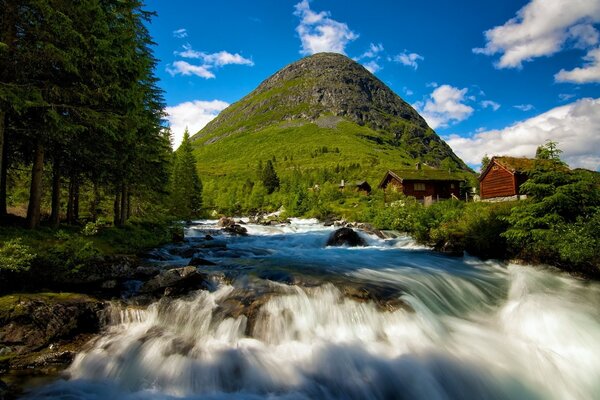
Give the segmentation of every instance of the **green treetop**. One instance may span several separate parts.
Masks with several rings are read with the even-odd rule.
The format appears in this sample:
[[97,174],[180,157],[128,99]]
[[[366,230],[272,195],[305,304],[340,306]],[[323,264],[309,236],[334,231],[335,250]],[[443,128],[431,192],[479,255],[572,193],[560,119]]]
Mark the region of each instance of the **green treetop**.
[[175,152],[173,168],[171,180],[171,209],[176,216],[187,219],[198,216],[202,207],[202,184],[197,172],[196,163],[193,153],[188,131],[186,128],[182,143]]

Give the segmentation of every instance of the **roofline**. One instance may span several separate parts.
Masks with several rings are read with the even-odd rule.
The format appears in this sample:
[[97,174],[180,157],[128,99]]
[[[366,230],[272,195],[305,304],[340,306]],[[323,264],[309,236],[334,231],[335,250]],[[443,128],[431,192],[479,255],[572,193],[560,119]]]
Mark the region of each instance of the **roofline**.
[[398,175],[391,170],[388,170],[378,186],[378,188],[383,188],[383,185],[389,174],[390,175],[401,183],[413,181],[436,181],[457,182],[465,182],[466,178],[446,179],[427,179],[426,177],[420,178],[403,178]]
[[478,178],[478,180],[480,183],[483,179],[488,173],[492,166],[494,164],[500,167],[511,174],[511,175],[515,175],[516,171],[511,171],[499,163],[496,162],[496,156],[493,156],[488,164],[486,168],[480,175]]

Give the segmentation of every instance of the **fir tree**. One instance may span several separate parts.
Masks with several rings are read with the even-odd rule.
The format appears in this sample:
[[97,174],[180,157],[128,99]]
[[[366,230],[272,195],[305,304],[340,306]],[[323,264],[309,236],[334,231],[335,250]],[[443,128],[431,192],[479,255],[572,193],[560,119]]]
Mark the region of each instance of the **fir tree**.
[[171,207],[175,215],[181,218],[188,219],[199,215],[202,205],[202,184],[197,172],[196,165],[196,161],[194,157],[188,131],[186,128],[182,143],[176,151],[174,155],[174,160],[171,181]]
[[279,189],[280,183],[279,178],[276,173],[271,160],[268,160],[263,171],[262,180],[263,184],[267,190],[267,193],[270,194],[274,192],[278,187]]

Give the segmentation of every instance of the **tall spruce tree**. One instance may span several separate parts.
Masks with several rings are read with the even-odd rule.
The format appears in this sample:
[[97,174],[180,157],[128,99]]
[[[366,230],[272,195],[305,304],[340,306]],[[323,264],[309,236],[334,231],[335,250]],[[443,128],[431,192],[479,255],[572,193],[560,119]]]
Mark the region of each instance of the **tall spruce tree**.
[[196,163],[187,128],[186,127],[182,143],[175,152],[174,157],[173,169],[171,179],[171,188],[170,193],[172,213],[177,216],[184,219],[189,219],[199,215],[202,207],[202,184],[197,172]]
[[263,171],[262,180],[263,184],[267,190],[267,193],[270,194],[274,192],[280,185],[279,177],[277,175],[274,168],[272,161],[268,160]]

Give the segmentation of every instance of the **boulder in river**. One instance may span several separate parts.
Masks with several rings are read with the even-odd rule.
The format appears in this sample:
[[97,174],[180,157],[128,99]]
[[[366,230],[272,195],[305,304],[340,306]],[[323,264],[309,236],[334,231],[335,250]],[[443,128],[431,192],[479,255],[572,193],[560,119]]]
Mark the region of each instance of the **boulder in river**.
[[218,222],[217,225],[220,227],[227,228],[231,226],[236,225],[236,223],[234,219],[227,217],[221,217]]
[[365,246],[366,242],[351,228],[344,227],[339,229],[338,229],[331,234],[327,242],[327,246],[341,246],[346,245],[350,247]]
[[[190,290],[194,290],[202,287],[205,280],[205,275],[199,273],[196,267],[190,266],[185,267],[170,269],[161,273],[148,281],[140,288],[140,293],[155,293],[164,292],[166,288],[178,288],[178,293]],[[174,293],[172,289],[170,293]]]
[[247,230],[246,228],[242,226],[237,224],[232,225],[224,228],[225,231],[231,234],[244,236],[247,235]]

